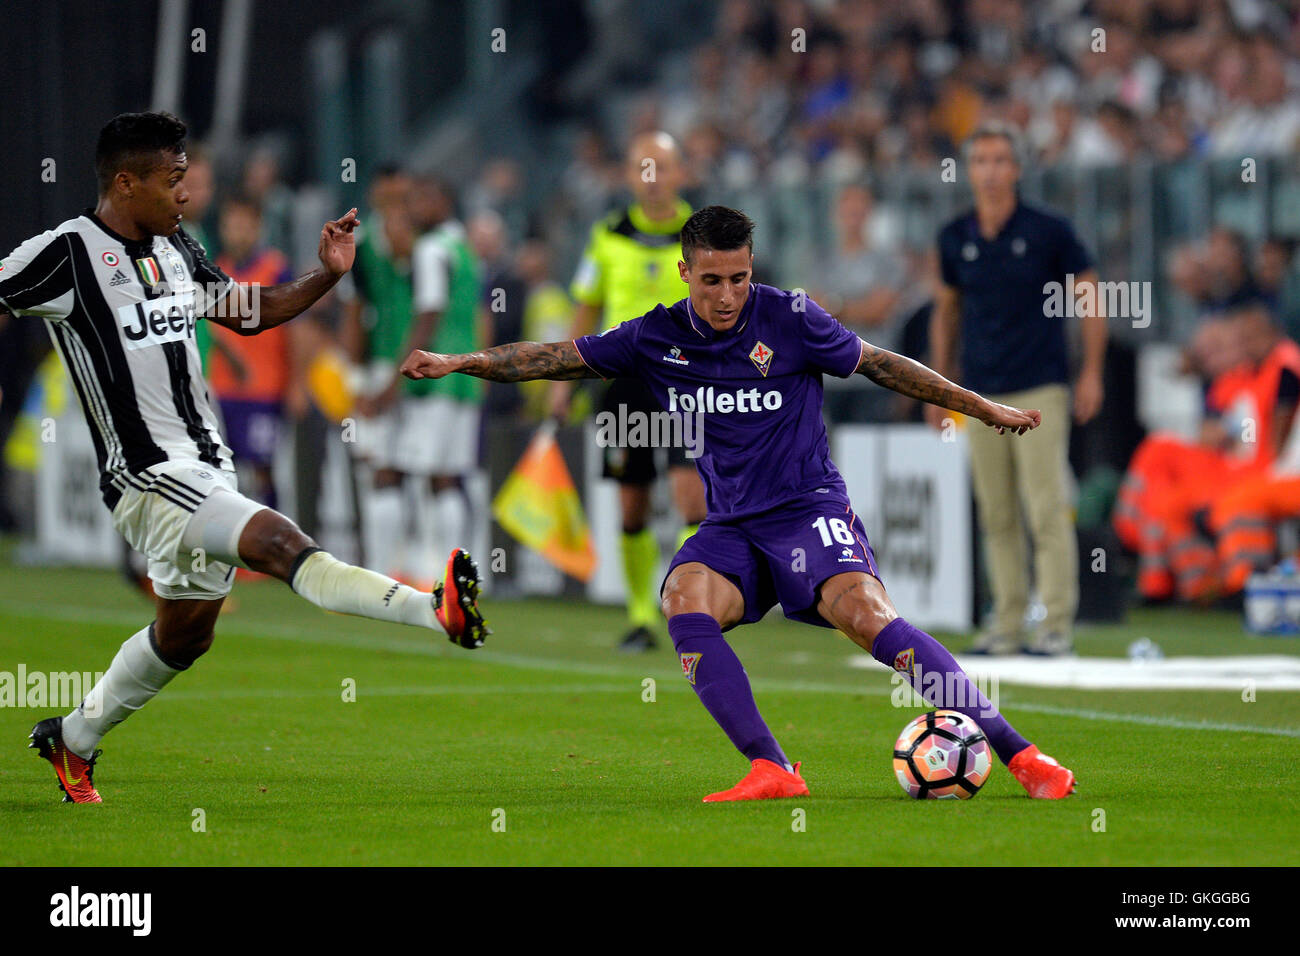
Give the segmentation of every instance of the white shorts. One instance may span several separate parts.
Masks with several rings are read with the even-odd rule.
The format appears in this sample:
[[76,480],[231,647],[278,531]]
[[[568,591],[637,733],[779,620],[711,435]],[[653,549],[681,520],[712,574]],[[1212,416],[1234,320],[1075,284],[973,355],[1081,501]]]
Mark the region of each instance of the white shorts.
[[[363,460],[374,469],[397,468],[397,446],[400,439],[400,402],[372,417],[356,416],[352,451],[355,457]],[[384,360],[372,360],[366,366],[353,369],[351,385],[357,395],[373,396],[384,389],[392,379],[396,369],[395,363]]]
[[480,404],[460,402],[442,396],[404,397],[401,404],[401,422],[397,458],[398,468],[404,472],[420,476],[439,475],[465,475],[477,467],[478,451]]
[[398,407],[394,405],[384,412],[372,417],[357,417],[355,421],[355,442],[353,446],[354,455],[368,463],[374,469],[398,468],[397,455],[401,421]]
[[148,558],[148,573],[157,595],[165,599],[217,600],[225,597],[232,589],[238,556],[237,542],[249,518],[266,507],[238,493],[235,473],[192,460],[178,459],[154,465],[134,474],[119,473],[112,481],[122,494],[112,513],[114,526],[128,543]]

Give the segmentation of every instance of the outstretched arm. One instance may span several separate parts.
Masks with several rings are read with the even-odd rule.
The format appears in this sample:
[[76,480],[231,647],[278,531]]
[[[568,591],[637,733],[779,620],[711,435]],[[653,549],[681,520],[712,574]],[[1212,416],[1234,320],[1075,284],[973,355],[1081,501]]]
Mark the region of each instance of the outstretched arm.
[[210,310],[204,317],[243,335],[253,335],[282,324],[299,315],[329,291],[352,266],[355,254],[355,241],[353,230],[359,223],[355,207],[338,220],[327,222],[323,227],[318,251],[321,267],[293,281],[273,286],[257,286],[238,282],[230,293]]
[[582,359],[572,341],[546,344],[530,342],[511,343],[472,353],[448,355],[414,349],[400,367],[401,374],[411,379],[438,378],[457,372],[497,382],[515,382],[541,379],[564,380],[600,377]]
[[1039,425],[1042,414],[1036,410],[1023,410],[992,402],[974,392],[956,385],[933,370],[911,359],[874,346],[863,341],[861,358],[856,371],[881,386],[926,402],[971,416],[993,427],[1000,433],[1009,428],[1018,435]]

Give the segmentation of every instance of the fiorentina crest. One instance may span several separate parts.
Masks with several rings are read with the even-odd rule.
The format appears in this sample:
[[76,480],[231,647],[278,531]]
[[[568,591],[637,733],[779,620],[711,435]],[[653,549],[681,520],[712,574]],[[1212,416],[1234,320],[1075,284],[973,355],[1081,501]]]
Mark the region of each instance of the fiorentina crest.
[[897,671],[910,675],[913,673],[914,655],[914,649],[910,648],[897,654],[894,660],[893,668]]
[[763,343],[760,340],[749,354],[751,360],[762,374],[765,378],[767,376],[771,361],[774,354],[773,350],[768,347]]
[[693,685],[696,683],[696,671],[700,660],[702,656],[702,652],[694,652],[690,653],[684,653],[680,655],[681,662],[683,673],[687,680]]

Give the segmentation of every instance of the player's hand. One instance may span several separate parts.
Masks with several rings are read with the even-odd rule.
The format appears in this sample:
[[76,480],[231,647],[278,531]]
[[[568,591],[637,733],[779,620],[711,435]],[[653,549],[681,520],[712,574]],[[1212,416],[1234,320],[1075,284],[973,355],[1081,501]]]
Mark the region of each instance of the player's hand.
[[986,410],[979,416],[981,421],[993,428],[1000,434],[1010,429],[1017,435],[1037,427],[1041,422],[1041,412],[1037,410],[1025,410],[988,401]]
[[458,357],[418,350],[412,351],[399,368],[400,373],[406,377],[414,380],[425,379],[438,379],[458,370]]
[[360,224],[355,207],[340,218],[326,223],[322,230],[318,253],[321,263],[332,275],[339,276],[347,272],[352,266],[355,254],[355,238],[352,231]]
[[1075,385],[1073,405],[1074,418],[1081,426],[1091,420],[1101,409],[1104,396],[1103,378],[1100,372],[1086,371],[1081,373]]

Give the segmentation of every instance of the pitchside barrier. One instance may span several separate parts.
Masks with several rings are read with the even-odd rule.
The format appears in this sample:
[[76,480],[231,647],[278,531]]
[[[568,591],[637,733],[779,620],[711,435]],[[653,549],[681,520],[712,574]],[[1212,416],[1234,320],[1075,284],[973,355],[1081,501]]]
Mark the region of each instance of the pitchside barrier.
[[[844,473],[850,494],[867,529],[894,602],[921,627],[969,628],[972,584],[969,470],[963,436],[958,432],[956,447],[925,426],[845,426],[832,430],[832,455]],[[99,493],[94,451],[86,425],[75,408],[54,421],[56,440],[44,444],[35,485],[39,558],[50,563],[112,567],[120,561],[121,545]],[[623,581],[619,555],[620,517],[616,484],[600,478],[601,457],[593,425],[588,424],[580,442],[575,434],[561,436],[569,467],[581,491],[598,556],[596,570],[584,593],[598,603],[622,603]],[[475,516],[481,567],[494,584],[510,582],[515,593],[557,594],[567,590],[562,576],[541,573],[521,548],[494,531],[487,552],[487,510],[481,490]],[[349,497],[341,491],[348,478],[345,456],[327,447],[326,478],[319,507],[324,543],[343,557],[356,551],[346,529],[352,518]],[[663,547],[660,575],[666,568],[679,528],[664,481],[655,487],[652,525]],[[490,441],[511,447],[491,447],[488,462],[493,469],[512,468],[526,446],[529,430],[488,431]],[[493,549],[503,549],[505,558],[491,571]],[[292,513],[291,495],[283,495],[285,510]]]
[[[895,605],[920,627],[968,631],[973,625],[974,554],[969,463],[964,430],[957,428],[946,442],[940,433],[921,425],[846,425],[831,429],[831,454],[844,475],[851,498],[865,526]],[[485,469],[471,477],[470,490],[474,508],[474,547],[490,594],[581,596],[598,603],[619,604],[624,598],[619,542],[621,527],[617,485],[600,477],[602,458],[594,424],[561,429],[557,438],[582,498],[598,558],[593,578],[584,586],[551,568],[540,555],[511,540],[489,517],[491,497],[518,460],[535,430],[532,426],[486,428]],[[52,422],[52,441],[43,442],[35,486],[37,554],[44,563],[114,567],[121,560],[121,544],[100,497],[93,445],[79,410],[72,408]],[[326,441],[317,540],[346,561],[357,555],[348,457],[341,443]],[[661,544],[660,578],[666,569],[680,528],[665,481],[653,488],[651,526]],[[292,517],[296,510],[291,481],[279,480],[281,508]],[[293,455],[283,446],[276,463],[280,480],[291,470]]]
[[849,496],[867,530],[884,581],[896,608],[918,627],[961,631],[970,630],[973,588],[970,468],[965,431],[957,428],[945,435],[925,425],[846,425],[832,431],[831,454],[845,478]]

